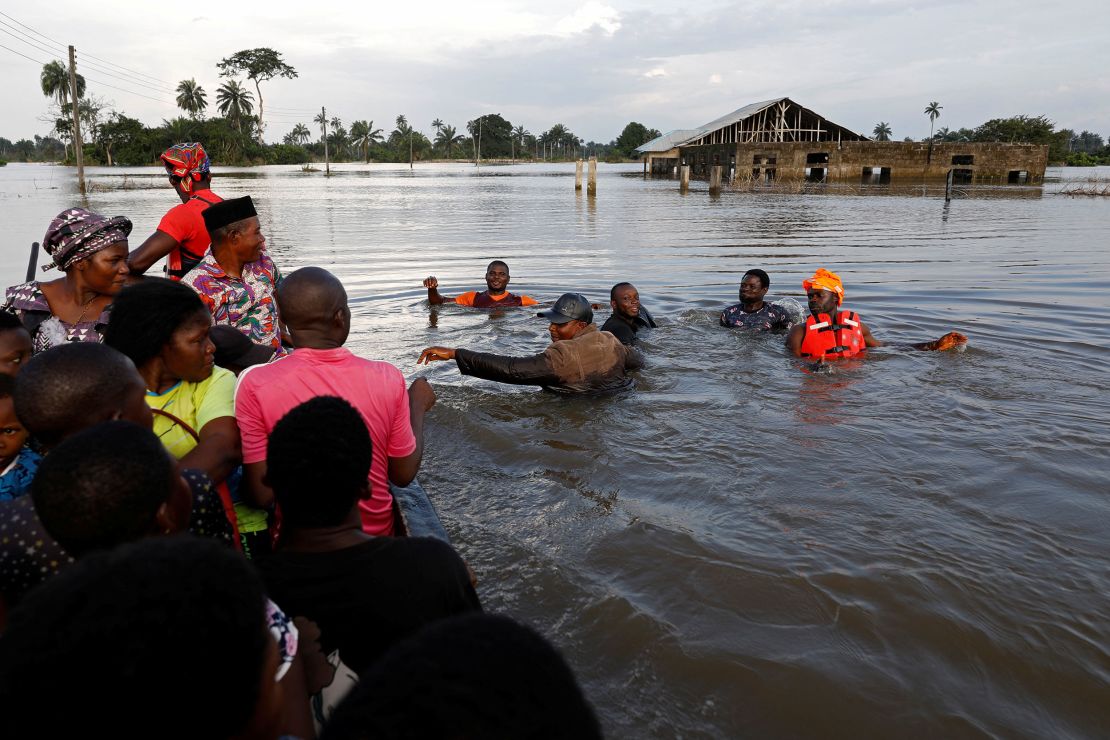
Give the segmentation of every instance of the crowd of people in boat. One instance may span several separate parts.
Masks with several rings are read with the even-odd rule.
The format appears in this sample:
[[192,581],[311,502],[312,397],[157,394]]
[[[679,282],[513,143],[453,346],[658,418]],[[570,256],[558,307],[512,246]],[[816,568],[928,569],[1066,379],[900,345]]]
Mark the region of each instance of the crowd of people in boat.
[[[347,294],[338,278],[320,267],[304,267],[284,276],[269,256],[252,198],[222,198],[211,190],[210,161],[200,144],[181,144],[161,155],[180,202],[137,249],[130,250],[131,220],[72,207],[52,220],[42,244],[60,278],[8,287],[0,319],[0,700],[13,709],[0,715],[0,734],[9,737],[104,732],[185,737],[601,736],[596,716],[562,657],[542,636],[510,619],[482,614],[474,573],[442,538],[403,536],[392,489],[413,485],[423,458],[425,416],[437,399],[426,378],[411,383],[390,363],[361,358],[345,347],[352,323]],[[592,302],[568,292],[537,315],[547,321],[552,344],[535,356],[517,357],[442,347],[425,348],[418,362],[454,360],[462,374],[574,393],[626,388],[643,359],[634,345],[639,332],[657,326],[632,284],[621,282],[610,293],[612,315],[598,328]],[[844,288],[836,274],[820,269],[804,283],[812,316],[797,324],[783,307],[764,301],[770,278],[758,268],[744,275],[737,304],[722,311],[721,325],[783,333],[792,353],[819,361],[855,355],[880,344],[855,313],[841,308]],[[508,292],[509,266],[496,260],[486,268],[486,289],[445,298],[435,277],[424,279],[429,301],[485,308],[538,306],[539,300]],[[952,332],[920,349],[949,349],[967,340]],[[143,276],[164,258],[167,278]]]

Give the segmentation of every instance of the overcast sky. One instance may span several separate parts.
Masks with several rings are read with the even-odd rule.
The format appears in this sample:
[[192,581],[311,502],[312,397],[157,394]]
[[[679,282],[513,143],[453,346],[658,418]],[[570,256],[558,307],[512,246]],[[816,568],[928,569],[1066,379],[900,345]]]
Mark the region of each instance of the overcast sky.
[[240,49],[267,46],[279,50],[300,77],[264,83],[268,140],[277,140],[297,122],[309,123],[322,104],[345,121],[371,119],[388,133],[398,113],[427,133],[434,117],[460,128],[477,115],[495,112],[537,134],[559,121],[585,140],[608,142],[632,119],[657,129],[693,128],[748,103],[785,95],[850,129],[869,135],[877,121],[889,122],[896,138],[927,136],[930,124],[922,109],[934,99],[944,106],[936,126],[973,127],[988,119],[1019,114],[1045,114],[1060,126],[1110,135],[1110,16],[1101,2],[904,2],[900,0],[826,0],[685,4],[630,0],[548,0],[544,2],[272,2],[198,3],[174,12],[167,3],[57,0],[29,3],[0,2],[0,44],[35,61],[0,48],[0,135],[12,139],[47,133],[52,126],[39,120],[48,108],[39,85],[40,63],[66,54],[58,44],[74,44],[90,91],[150,125],[178,114],[173,89],[181,79],[195,78],[208,93],[210,112],[214,112],[218,60]]

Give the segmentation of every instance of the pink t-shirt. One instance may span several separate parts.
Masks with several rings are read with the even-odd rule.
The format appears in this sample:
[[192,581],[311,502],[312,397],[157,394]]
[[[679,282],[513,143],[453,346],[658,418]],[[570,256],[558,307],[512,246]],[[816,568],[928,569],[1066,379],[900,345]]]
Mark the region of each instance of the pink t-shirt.
[[359,358],[345,348],[326,350],[299,348],[289,355],[265,365],[255,366],[241,374],[235,396],[235,412],[242,439],[243,462],[247,464],[265,461],[269,435],[278,421],[293,408],[317,396],[328,395],[344,398],[361,413],[369,431],[373,447],[370,477],[372,497],[359,503],[364,532],[374,535],[392,535],[392,501],[388,478],[388,457],[406,457],[414,451],[416,443],[411,427],[408,394],[403,375],[392,364]]

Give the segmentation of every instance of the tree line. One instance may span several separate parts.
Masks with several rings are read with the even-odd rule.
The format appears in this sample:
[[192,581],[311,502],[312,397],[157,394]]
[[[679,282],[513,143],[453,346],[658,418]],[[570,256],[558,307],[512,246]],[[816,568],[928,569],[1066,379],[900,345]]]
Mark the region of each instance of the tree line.
[[[1110,165],[1110,145],[1101,135],[1085,130],[1079,133],[1067,128],[1056,130],[1055,124],[1044,115],[1036,116],[1023,115],[992,119],[974,128],[960,128],[952,130],[948,126],[933,130],[933,125],[943,107],[933,100],[923,111],[930,119],[930,135],[921,142],[995,142],[1041,144],[1049,146],[1048,160],[1052,164],[1063,164],[1074,166]],[[887,122],[879,122],[871,132],[877,141],[891,141],[893,133]],[[914,138],[906,137],[902,141],[914,142]]]
[[[405,115],[398,115],[388,133],[367,118],[353,120],[348,127],[340,115],[327,115],[324,110],[309,121],[297,124],[278,142],[266,143],[262,84],[277,77],[296,78],[298,74],[277,51],[266,47],[239,51],[216,64],[223,81],[215,92],[214,116],[209,116],[209,92],[193,78],[178,82],[175,101],[183,114],[150,127],[97,96],[86,96],[86,80],[77,74],[78,111],[85,162],[90,164],[139,166],[157,163],[159,154],[171,145],[185,141],[202,141],[213,160],[228,165],[309,163],[327,158],[332,161],[405,162],[431,159],[564,161],[592,155],[611,160],[631,159],[635,148],[660,133],[633,121],[610,143],[585,141],[560,122],[536,134],[496,113],[482,115],[458,127],[434,118],[430,136],[414,127]],[[19,161],[72,161],[74,138],[69,70],[58,60],[44,65],[40,77],[41,89],[50,102],[45,120],[52,124],[50,135],[12,141],[0,136],[0,159]]]

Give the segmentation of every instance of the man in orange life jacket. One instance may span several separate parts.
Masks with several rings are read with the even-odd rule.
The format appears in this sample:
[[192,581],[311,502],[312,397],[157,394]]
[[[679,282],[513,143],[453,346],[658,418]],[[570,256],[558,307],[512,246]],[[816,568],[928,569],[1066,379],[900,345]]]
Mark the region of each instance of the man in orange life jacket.
[[[803,287],[807,294],[809,308],[812,314],[804,324],[795,325],[787,335],[786,346],[795,356],[818,360],[833,359],[858,355],[870,347],[879,347],[883,344],[874,337],[855,312],[838,309],[843,300],[844,290],[839,276],[820,267],[813,277],[803,281]],[[912,345],[916,350],[947,350],[967,343],[967,337],[957,332],[950,332],[936,340]]]
[[179,280],[203,259],[211,241],[201,214],[210,206],[223,200],[210,189],[210,160],[200,143],[182,143],[171,147],[159,156],[166,168],[169,179],[181,202],[164,215],[155,232],[127,257],[132,276],[140,276],[161,258],[167,257],[167,276],[173,280]]
[[515,307],[537,305],[537,301],[528,296],[511,294],[506,288],[510,280],[509,269],[506,263],[500,260],[489,263],[485,276],[487,290],[480,292],[470,291],[454,298],[442,296],[438,291],[438,279],[433,276],[426,278],[422,285],[428,289],[428,300],[430,304],[436,305],[451,301],[466,306],[480,308]]

